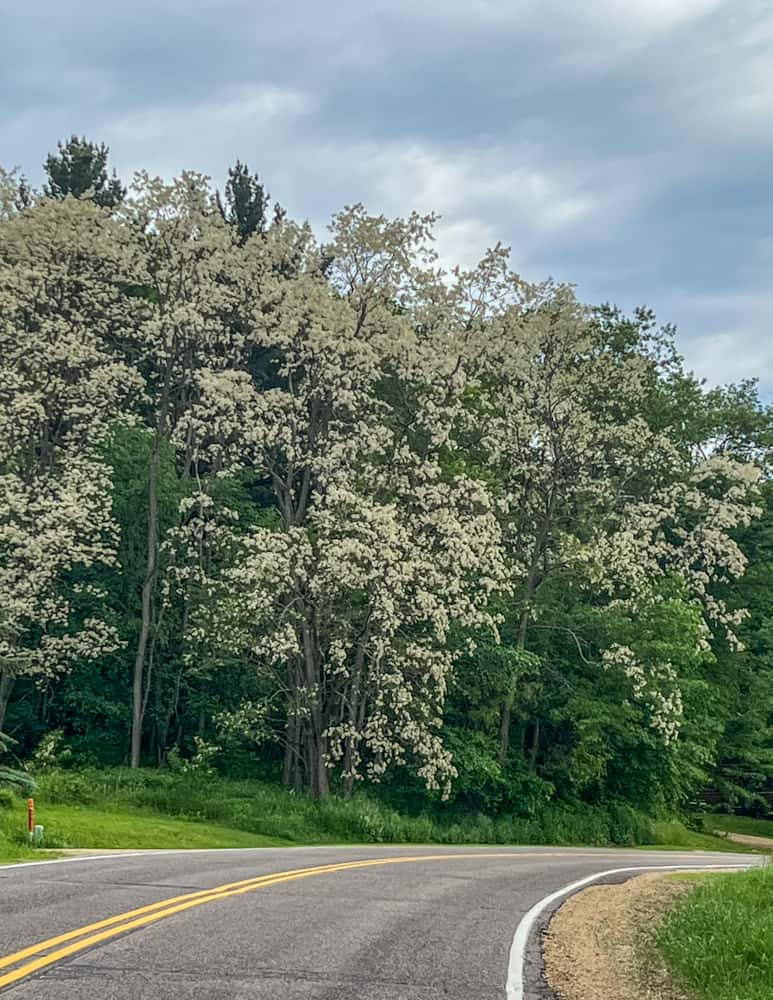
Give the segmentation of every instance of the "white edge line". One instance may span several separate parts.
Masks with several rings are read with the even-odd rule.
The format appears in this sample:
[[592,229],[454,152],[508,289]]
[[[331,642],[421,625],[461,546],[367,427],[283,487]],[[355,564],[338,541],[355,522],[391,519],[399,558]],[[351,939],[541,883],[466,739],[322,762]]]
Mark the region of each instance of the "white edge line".
[[506,989],[507,1000],[524,1000],[524,967],[526,950],[532,930],[537,919],[553,902],[607,876],[631,872],[661,870],[706,870],[747,869],[757,866],[757,862],[742,864],[704,865],[658,865],[618,868],[599,872],[567,885],[546,896],[533,905],[522,918],[515,931],[509,955]]
[[[610,856],[616,854],[635,853],[635,849],[622,848],[606,850],[602,848],[557,848],[553,845],[476,845],[384,844],[369,843],[365,844],[324,844],[308,845],[296,844],[279,847],[191,848],[177,849],[145,849],[118,851],[112,853],[42,859],[38,861],[12,862],[0,865],[2,871],[57,864],[110,860],[133,857],[167,855],[218,854],[254,852],[317,850],[385,850],[389,851],[421,849],[430,850],[435,848],[451,850],[465,847],[472,855],[477,850],[489,850],[494,846],[499,846],[517,855],[528,856],[533,853],[549,851],[557,856],[570,858],[575,854],[594,854]],[[703,852],[699,853],[671,851],[671,855],[688,857],[737,858],[737,854],[718,852]],[[753,865],[729,865],[698,866],[708,868],[749,867]],[[696,868],[695,865],[670,866],[676,869]],[[645,866],[644,870],[665,866]],[[613,871],[626,871],[639,869],[616,869]],[[560,892],[573,890],[571,886]]]
[[125,852],[100,855],[99,854],[61,858],[50,858],[45,860],[26,862],[13,862],[6,864],[0,865],[0,871],[21,869],[31,867],[83,861],[89,861],[115,859],[123,857],[135,857],[147,853],[156,853],[154,852],[139,851],[133,852]]
[[[116,851],[110,854],[85,854],[67,858],[49,858],[39,861],[14,861],[0,865],[0,871],[10,871],[20,868],[34,868],[44,865],[62,865],[85,861],[117,861],[123,858],[139,858],[147,855],[151,857],[162,854],[240,854],[256,851],[317,851],[366,850],[393,851],[446,849],[450,851],[458,849],[468,850],[472,854],[477,850],[482,852],[491,850],[495,846],[526,856],[547,851],[568,858],[575,854],[587,856],[593,854],[610,857],[617,854],[635,853],[635,848],[592,848],[576,847],[562,848],[547,844],[477,844],[473,845],[457,844],[292,844],[285,847],[161,847],[136,850]],[[738,854],[725,854],[721,851],[708,851],[693,855],[688,851],[670,851],[673,857],[720,858],[737,858]],[[702,865],[706,868],[746,868],[752,865]],[[670,865],[665,867],[680,869],[694,868],[696,865]],[[647,864],[643,871],[665,866]],[[635,871],[639,869],[617,868],[614,871]],[[568,886],[563,892],[572,892],[572,887]]]

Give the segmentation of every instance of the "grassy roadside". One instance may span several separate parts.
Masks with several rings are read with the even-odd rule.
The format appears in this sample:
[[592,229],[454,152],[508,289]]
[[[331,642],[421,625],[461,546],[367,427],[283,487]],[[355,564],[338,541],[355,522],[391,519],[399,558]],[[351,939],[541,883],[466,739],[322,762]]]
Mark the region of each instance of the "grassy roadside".
[[[198,772],[129,771],[125,769],[49,771],[40,775],[36,794],[37,820],[44,825],[46,848],[128,848],[258,847],[299,844],[394,843],[489,844],[550,844],[572,846],[643,846],[664,848],[743,851],[749,849],[691,829],[676,821],[656,822],[624,805],[601,807],[550,805],[531,817],[479,815],[439,811],[417,815],[403,813],[361,793],[348,802],[334,797],[321,803],[254,780],[234,780]],[[0,858],[20,858],[28,853],[25,841],[26,815],[22,798],[13,808],[0,808]]]
[[773,839],[773,820],[767,819],[756,819],[749,817],[731,815],[719,813],[702,816],[703,829],[707,834],[716,831]]
[[[46,805],[39,808],[37,818],[45,825],[45,846],[57,848],[129,849],[220,848],[286,846],[289,841],[243,832],[222,825],[176,819],[137,809],[109,810],[86,806]],[[7,831],[12,822],[17,829],[11,828],[9,832],[18,836],[18,829],[24,819],[20,812],[3,823]]]
[[[704,832],[697,831],[686,826],[679,820],[652,821],[653,843],[638,845],[644,849],[663,850],[667,849],[732,853],[749,853],[753,850],[747,845],[739,844],[713,834],[708,827],[704,826]],[[718,825],[715,829],[722,829]]]
[[657,935],[657,946],[679,982],[701,1000],[770,1000],[773,995],[773,865],[743,873],[705,876],[699,879],[696,888],[668,914]]

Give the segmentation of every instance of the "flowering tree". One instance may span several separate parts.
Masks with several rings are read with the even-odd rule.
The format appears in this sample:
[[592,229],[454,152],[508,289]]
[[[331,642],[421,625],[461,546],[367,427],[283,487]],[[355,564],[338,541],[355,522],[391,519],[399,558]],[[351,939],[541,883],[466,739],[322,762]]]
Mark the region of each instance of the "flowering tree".
[[33,193],[26,179],[17,168],[7,170],[0,166],[0,221],[9,219],[22,209],[31,205],[33,200]]
[[[197,455],[224,464],[245,459],[272,489],[280,518],[276,527],[261,527],[245,537],[245,556],[228,574],[231,590],[227,635],[248,647],[262,669],[272,674],[287,703],[285,780],[326,796],[330,772],[337,767],[348,791],[364,775],[377,780],[390,763],[414,763],[429,787],[445,787],[454,768],[437,735],[452,657],[447,640],[452,620],[476,629],[494,624],[486,609],[488,597],[505,582],[495,505],[483,485],[467,475],[446,471],[442,460],[462,405],[463,384],[450,309],[439,316],[436,303],[449,298],[425,267],[429,219],[389,222],[354,207],[335,217],[327,281],[321,278],[316,246],[306,237],[297,275],[277,281],[271,307],[256,314],[252,337],[278,357],[277,386],[260,392],[245,372],[201,373],[200,398],[185,429]],[[299,245],[297,230],[274,233],[278,246]]]
[[116,636],[96,618],[73,624],[65,584],[70,570],[112,562],[116,531],[111,516],[109,477],[98,450],[111,422],[126,405],[127,397],[138,389],[138,380],[118,350],[125,327],[131,325],[133,307],[121,291],[130,271],[126,242],[120,229],[95,205],[70,198],[58,204],[46,201],[18,213],[2,224],[0,263],[0,589],[3,595],[3,633],[0,643],[0,726],[15,675],[51,675],[65,668],[74,657],[89,658],[115,647]]
[[[72,160],[50,197],[33,196],[17,170],[0,174],[0,727],[16,677],[55,678],[59,713],[87,689],[70,665],[116,649],[119,639],[104,622],[141,602],[136,647],[106,663],[98,678],[114,685],[110,698],[93,697],[93,718],[121,717],[131,677],[131,763],[137,767],[152,715],[160,761],[173,727],[182,753],[195,737],[202,768],[217,749],[205,739],[217,725],[225,739],[282,740],[284,784],[320,797],[407,764],[433,789],[446,791],[455,774],[472,798],[504,808],[524,792],[535,802],[562,786],[576,794],[629,785],[631,802],[671,781],[673,800],[698,786],[723,730],[710,720],[724,670],[754,676],[769,632],[764,586],[757,585],[756,625],[744,622],[746,553],[770,446],[770,416],[751,382],[709,391],[683,369],[670,336],[645,309],[624,320],[612,307],[589,310],[562,284],[529,285],[510,270],[508,249],[498,244],[470,271],[441,272],[431,247],[433,216],[390,221],[354,205],[336,216],[324,246],[278,209],[269,222],[261,183],[238,163],[222,204],[199,174],[187,173],[171,184],[139,174],[127,201],[117,180],[107,210],[91,187],[72,198]],[[769,570],[768,528],[758,538],[758,581]],[[736,683],[736,707],[753,687]]]
[[[476,417],[480,453],[504,492],[506,507],[506,547],[517,598],[516,649],[523,649],[536,616],[542,629],[551,627],[540,606],[540,590],[557,579],[585,588],[591,601],[643,599],[669,573],[678,573],[693,600],[699,601],[708,619],[728,621],[728,613],[712,594],[712,586],[742,569],[739,550],[729,533],[754,513],[748,488],[757,474],[738,463],[723,462],[723,477],[718,479],[716,463],[693,466],[693,457],[677,446],[669,427],[660,427],[651,415],[653,387],[662,376],[659,365],[670,364],[663,342],[648,343],[640,328],[634,337],[615,336],[575,299],[571,289],[549,283],[535,287],[520,286],[518,300],[485,323],[473,358],[481,388]],[[508,756],[513,690],[506,695],[501,714],[500,761]],[[652,687],[671,679],[667,663],[652,669],[648,701],[676,707],[679,699],[657,698]],[[631,651],[609,650],[603,662],[630,664]],[[533,727],[534,755],[540,740],[538,721]],[[675,528],[666,542],[661,529],[668,523]],[[644,692],[643,682],[636,684],[634,694]],[[503,288],[506,267],[500,260]]]
[[[244,338],[238,319],[244,284],[240,280],[240,256],[235,231],[222,216],[203,176],[187,172],[170,185],[144,174],[138,175],[120,216],[131,235],[144,309],[143,321],[137,328],[136,351],[145,380],[145,420],[153,436],[148,479],[148,516],[145,575],[142,590],[141,622],[133,670],[132,701],[131,766],[139,767],[145,703],[145,672],[156,620],[160,538],[159,519],[159,467],[162,447],[169,441],[198,391],[197,371],[232,367],[240,359]],[[191,470],[192,450],[183,442],[181,462],[183,470]]]

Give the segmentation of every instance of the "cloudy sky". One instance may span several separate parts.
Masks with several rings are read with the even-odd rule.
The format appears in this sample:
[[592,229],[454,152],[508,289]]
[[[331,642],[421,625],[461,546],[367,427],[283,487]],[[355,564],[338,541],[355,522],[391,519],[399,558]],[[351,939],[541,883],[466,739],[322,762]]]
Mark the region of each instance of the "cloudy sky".
[[126,179],[140,166],[168,177],[190,166],[222,180],[228,164],[238,157],[262,174],[273,197],[321,231],[333,211],[356,200],[387,214],[437,210],[444,216],[437,235],[444,260],[472,263],[497,239],[512,246],[514,268],[532,281],[551,276],[575,283],[583,301],[649,306],[679,329],[679,344],[693,369],[713,382],[758,376],[767,395],[773,393],[773,289],[769,280],[773,261],[773,0],[337,0],[333,3],[260,0],[82,0],[76,7],[56,0],[29,0],[13,23],[6,15],[0,35],[0,163],[20,166],[39,183],[42,160],[58,139],[75,131],[109,144],[114,164]]

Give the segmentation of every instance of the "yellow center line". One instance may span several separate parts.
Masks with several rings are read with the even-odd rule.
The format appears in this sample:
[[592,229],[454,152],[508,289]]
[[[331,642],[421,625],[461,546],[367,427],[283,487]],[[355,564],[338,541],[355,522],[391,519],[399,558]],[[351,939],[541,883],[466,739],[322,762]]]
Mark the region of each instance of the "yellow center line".
[[[0,976],[0,989],[7,987],[57,962],[110,939],[195,907],[277,884],[323,874],[368,867],[443,860],[507,858],[528,861],[534,858],[556,856],[558,852],[531,853],[495,852],[404,856],[352,861],[292,870],[259,876],[158,901],[73,930],[37,943],[0,959],[0,969],[15,965],[32,956],[40,956]],[[571,854],[572,858],[598,856],[578,853]]]
[[[157,910],[167,907],[172,904],[188,900],[218,895],[230,889],[248,885],[258,886],[264,880],[272,877],[271,873],[246,879],[240,881],[176,896],[142,906],[56,936],[4,957],[0,958],[0,969],[13,965],[25,958],[102,928]],[[325,871],[331,866],[321,866],[317,868],[303,870],[308,872]]]

